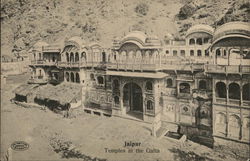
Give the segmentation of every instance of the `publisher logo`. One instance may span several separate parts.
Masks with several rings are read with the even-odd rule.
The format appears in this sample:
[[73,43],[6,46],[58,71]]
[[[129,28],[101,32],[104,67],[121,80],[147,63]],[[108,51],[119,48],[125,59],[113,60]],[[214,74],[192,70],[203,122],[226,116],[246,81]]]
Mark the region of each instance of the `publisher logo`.
[[11,148],[14,150],[19,151],[23,151],[28,149],[29,148],[29,144],[23,141],[15,141],[15,142],[11,144]]

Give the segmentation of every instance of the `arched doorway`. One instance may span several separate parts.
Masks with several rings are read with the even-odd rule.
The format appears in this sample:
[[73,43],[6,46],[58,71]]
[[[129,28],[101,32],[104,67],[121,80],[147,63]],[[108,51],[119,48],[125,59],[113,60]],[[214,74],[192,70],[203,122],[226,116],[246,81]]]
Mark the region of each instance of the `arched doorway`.
[[124,86],[123,90],[124,96],[123,95],[123,100],[124,104],[123,105],[127,108],[127,112],[131,111],[142,112],[143,112],[143,105],[142,90],[140,86],[134,83],[128,83]]

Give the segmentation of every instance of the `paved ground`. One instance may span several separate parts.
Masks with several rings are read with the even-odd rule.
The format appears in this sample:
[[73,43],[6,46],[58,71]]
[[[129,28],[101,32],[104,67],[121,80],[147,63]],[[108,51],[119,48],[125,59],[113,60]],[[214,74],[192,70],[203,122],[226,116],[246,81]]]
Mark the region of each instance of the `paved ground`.
[[[55,139],[63,142],[68,141],[72,144],[71,146],[81,153],[92,158],[96,157],[115,161],[122,160],[131,161],[148,160],[148,161],[179,160],[240,160],[232,155],[229,155],[223,151],[216,151],[200,145],[190,142],[189,142],[183,147],[176,143],[163,138],[159,139],[155,138],[150,135],[151,126],[145,123],[114,117],[102,117],[85,113],[81,109],[77,116],[78,117],[68,119],[63,117],[48,110],[44,111],[39,109],[31,108],[24,108],[10,103],[9,99],[14,96],[11,91],[17,86],[20,80],[25,81],[26,77],[21,78],[18,82],[14,77],[11,84],[2,87],[1,110],[1,157],[3,157],[7,150],[14,141],[26,141],[31,147],[25,151],[13,151],[13,159],[24,160],[67,160],[62,158],[62,153],[56,153],[51,145]],[[136,147],[130,148],[124,148],[124,141],[140,142],[141,146],[137,148],[144,150],[144,153],[135,153]],[[160,153],[156,153],[158,150],[151,151],[152,153],[145,152],[146,148],[151,149],[159,149]],[[126,153],[115,153],[119,149],[125,149]],[[116,149],[106,153],[104,148],[111,149]],[[128,149],[133,149],[133,153],[128,153]],[[76,160],[76,158],[71,158],[68,160]]]

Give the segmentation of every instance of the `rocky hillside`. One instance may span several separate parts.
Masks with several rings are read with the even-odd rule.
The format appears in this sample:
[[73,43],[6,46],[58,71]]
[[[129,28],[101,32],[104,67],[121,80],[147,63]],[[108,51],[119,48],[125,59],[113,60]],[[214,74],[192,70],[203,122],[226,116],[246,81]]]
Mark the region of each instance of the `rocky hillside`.
[[203,23],[216,26],[222,24],[227,21],[241,20],[248,21],[247,12],[249,15],[249,4],[243,0],[156,0],[152,1],[150,0],[98,0],[1,0],[1,48],[2,54],[11,54],[11,50],[15,47],[24,50],[28,50],[37,40],[44,40],[50,43],[55,42],[60,42],[69,37],[77,35],[82,37],[87,42],[97,41],[106,48],[110,46],[113,38],[116,36],[122,36],[132,30],[142,30],[148,33],[156,35],[163,40],[165,33],[172,33],[176,38],[180,38],[191,25],[198,23]]
[[216,28],[217,27],[227,22],[236,21],[250,22],[250,1],[248,0],[183,0],[184,5],[180,8],[179,12],[177,15],[177,25],[178,23],[180,28],[179,28],[181,36],[182,35],[184,35],[188,28],[193,25],[202,23],[203,24],[207,24],[212,26]]

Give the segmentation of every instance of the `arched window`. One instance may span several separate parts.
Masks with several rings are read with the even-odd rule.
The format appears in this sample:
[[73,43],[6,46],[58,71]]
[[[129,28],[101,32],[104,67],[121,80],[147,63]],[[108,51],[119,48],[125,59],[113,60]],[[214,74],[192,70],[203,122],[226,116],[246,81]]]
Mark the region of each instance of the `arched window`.
[[65,73],[66,81],[69,82],[69,73],[67,72]]
[[69,54],[70,53],[66,53],[66,59],[68,63],[70,61]]
[[86,52],[82,52],[81,55],[81,59],[82,61],[86,61],[87,59],[87,57]]
[[36,60],[36,54],[34,52],[33,57],[34,55],[34,60]]
[[57,73],[54,73],[53,75],[54,79],[58,80],[58,78],[59,78]]
[[204,107],[200,110],[200,117],[201,119],[205,119],[209,117],[209,109]]
[[114,81],[113,79],[113,88],[115,89],[119,89],[119,82],[116,78]]
[[79,83],[80,83],[80,78],[79,73],[76,73],[76,82]]
[[221,56],[221,52],[220,49],[216,49],[216,57],[220,57]]
[[39,60],[42,60],[42,55],[43,54],[39,53]]
[[227,51],[225,49],[223,52],[223,56],[227,57],[225,56],[227,56]]
[[230,84],[229,85],[229,98],[232,99],[240,99],[240,86],[236,83],[232,83]]
[[104,52],[102,52],[102,62],[106,62],[106,53]]
[[55,56],[53,56],[52,59],[53,62],[57,61],[56,60]]
[[126,61],[127,57],[127,55],[126,51],[122,51],[121,54],[120,61],[122,62]]
[[137,50],[136,53],[136,57],[137,59],[141,59],[142,55],[141,51],[139,50]]
[[166,82],[167,83],[167,87],[172,87],[173,86],[173,82],[171,78],[168,78]]
[[75,82],[75,80],[74,73],[72,71],[70,77],[71,75],[71,82]]
[[185,50],[181,50],[181,52],[180,50],[181,56],[185,57]]
[[187,83],[180,83],[179,89],[180,87],[180,93],[190,93],[190,85]]
[[202,56],[202,51],[201,50],[197,50],[197,56]]
[[219,83],[216,83],[216,97],[222,98],[226,98],[226,92],[227,94],[226,90],[226,86],[225,83],[221,82],[217,82]]
[[147,103],[147,110],[153,110],[153,102],[150,100],[148,100]]
[[227,120],[226,122],[226,115],[222,113],[218,113],[216,116],[216,123],[222,124],[226,124]]
[[195,44],[195,40],[194,39],[190,39],[189,41],[189,45],[194,45]]
[[81,58],[86,57],[86,53],[84,52],[81,53]]
[[189,107],[187,106],[183,106],[181,109],[181,113],[185,115],[189,115],[190,113]]
[[119,105],[120,103],[119,98],[120,97],[116,96],[115,95],[114,100],[115,105]]
[[150,56],[151,52],[152,51],[148,50],[145,52],[144,61],[145,59],[145,63],[149,63],[150,59]]
[[243,88],[243,93],[242,91],[243,96],[243,100],[245,100],[250,101],[250,83],[246,83],[248,84],[244,84],[242,88]]
[[227,120],[226,115],[223,113],[217,113],[216,116],[216,126],[215,124],[216,128],[216,131],[215,131],[217,134],[225,136],[227,132],[226,133],[226,128]]
[[166,52],[167,56],[169,54],[169,50],[166,50],[165,54]]
[[75,62],[78,62],[79,60],[79,56],[78,52],[76,52],[75,57]]
[[146,81],[146,89],[149,90],[153,90],[153,87],[152,82],[148,81],[147,83]]
[[104,80],[102,76],[98,76],[97,78],[98,84],[104,84]]
[[74,55],[72,51],[70,54],[70,62],[74,62]]
[[173,50],[173,56],[177,56],[177,50]]
[[92,72],[90,75],[90,80],[93,80],[91,81],[95,80],[94,74]]
[[202,39],[203,38],[198,38],[197,40],[197,44],[200,45],[202,45],[203,44]]
[[240,136],[240,128],[241,124],[240,126],[241,122],[240,124],[241,120],[240,117],[236,115],[231,115],[229,118],[229,135],[230,137],[239,138]]
[[207,82],[204,80],[200,80],[199,83],[199,89],[207,89]]
[[250,138],[250,117],[244,117],[243,122],[243,126],[242,124],[243,130],[243,132],[242,137],[246,139],[247,140],[249,140]]
[[205,56],[209,56],[209,50],[205,50]]
[[235,115],[231,115],[229,119],[229,124],[232,126],[236,127],[240,127],[240,120],[239,116]]
[[194,50],[190,50],[190,56],[194,56]]

